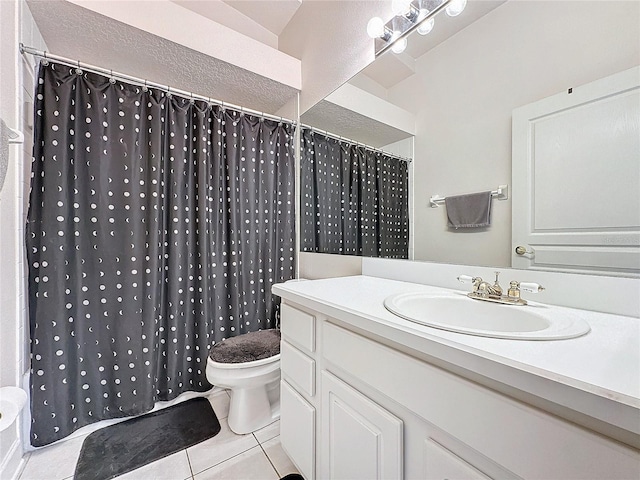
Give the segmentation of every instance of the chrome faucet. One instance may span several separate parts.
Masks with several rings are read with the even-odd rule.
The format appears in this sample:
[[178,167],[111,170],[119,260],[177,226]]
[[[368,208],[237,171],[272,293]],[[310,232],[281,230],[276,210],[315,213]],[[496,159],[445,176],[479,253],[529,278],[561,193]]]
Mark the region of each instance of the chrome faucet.
[[472,291],[466,295],[473,299],[511,305],[527,305],[527,301],[520,297],[521,290],[531,293],[537,293],[545,289],[540,285],[535,283],[523,283],[511,280],[507,295],[503,295],[503,290],[499,283],[499,276],[500,272],[495,272],[496,277],[493,284],[483,280],[481,277],[472,277],[465,275],[461,275],[457,277],[460,282],[465,283],[472,283]]

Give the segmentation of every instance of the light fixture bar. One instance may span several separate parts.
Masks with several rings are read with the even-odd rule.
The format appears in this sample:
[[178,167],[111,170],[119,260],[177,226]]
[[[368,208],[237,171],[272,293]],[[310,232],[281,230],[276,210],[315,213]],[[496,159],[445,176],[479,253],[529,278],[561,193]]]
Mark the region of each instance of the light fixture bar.
[[[434,6],[420,22],[415,22],[405,16],[397,16],[391,19],[385,26],[385,33],[389,30],[393,32],[400,32],[402,33],[391,41],[380,38],[375,40],[375,45],[376,49],[375,56],[377,57],[381,55],[391,48],[394,43],[399,40],[406,37],[416,30],[424,22],[435,16],[446,8],[448,4],[455,0],[443,0],[440,4]],[[411,12],[415,10],[420,11],[422,0],[414,0],[411,5]]]

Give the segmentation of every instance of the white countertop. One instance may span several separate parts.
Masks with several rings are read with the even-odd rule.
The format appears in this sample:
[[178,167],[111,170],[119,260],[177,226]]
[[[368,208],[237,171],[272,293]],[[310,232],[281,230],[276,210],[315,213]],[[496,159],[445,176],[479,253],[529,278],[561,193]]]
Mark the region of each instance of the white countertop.
[[453,290],[367,276],[354,276],[331,279],[314,280],[274,285],[273,293],[293,302],[307,306],[383,337],[394,343],[439,359],[448,364],[456,366],[586,415],[628,432],[633,436],[640,436],[640,320],[636,318],[554,306],[559,312],[568,311],[579,314],[592,328],[588,334],[572,339],[543,341],[496,339],[451,332],[421,325],[401,318],[386,310],[382,301],[389,295],[408,292],[443,293]]

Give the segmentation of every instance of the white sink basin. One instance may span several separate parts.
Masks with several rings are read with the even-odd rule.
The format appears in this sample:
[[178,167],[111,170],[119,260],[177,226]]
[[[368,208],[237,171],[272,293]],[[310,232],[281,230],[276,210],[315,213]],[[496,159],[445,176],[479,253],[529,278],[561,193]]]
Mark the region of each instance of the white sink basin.
[[465,334],[497,338],[532,340],[547,340],[573,338],[586,334],[590,331],[589,325],[571,311],[546,305],[535,305],[519,306],[498,304],[470,299],[465,294],[435,295],[420,293],[405,293],[389,296],[384,301],[385,307],[394,314],[411,321],[432,327]]

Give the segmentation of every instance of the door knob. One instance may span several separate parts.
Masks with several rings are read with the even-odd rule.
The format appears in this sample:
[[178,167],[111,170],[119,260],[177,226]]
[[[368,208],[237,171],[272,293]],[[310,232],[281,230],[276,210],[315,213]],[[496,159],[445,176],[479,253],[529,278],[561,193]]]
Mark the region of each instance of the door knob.
[[533,249],[528,250],[525,246],[520,245],[515,248],[515,253],[520,256],[522,256],[533,257],[534,253]]

